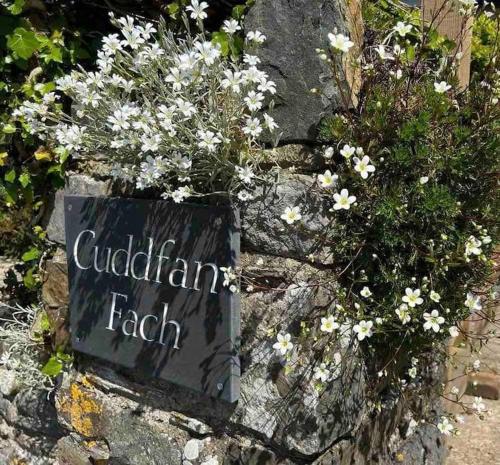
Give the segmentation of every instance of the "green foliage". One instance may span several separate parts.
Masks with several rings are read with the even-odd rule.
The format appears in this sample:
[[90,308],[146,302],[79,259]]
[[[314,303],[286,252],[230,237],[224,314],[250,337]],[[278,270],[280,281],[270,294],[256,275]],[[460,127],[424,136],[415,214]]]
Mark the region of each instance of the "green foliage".
[[[346,187],[358,202],[348,211],[339,211],[334,226],[328,233],[332,253],[340,270],[346,270],[339,279],[346,292],[345,307],[352,309],[354,320],[381,318],[384,323],[373,343],[416,355],[437,346],[437,342],[450,336],[446,328],[459,323],[470,311],[464,304],[467,292],[483,290],[493,268],[492,256],[499,237],[497,213],[500,207],[496,175],[499,169],[500,117],[497,97],[500,90],[497,49],[488,48],[488,59],[483,62],[476,57],[477,72],[465,93],[458,88],[451,57],[453,44],[433,30],[412,33],[403,38],[388,35],[397,20],[418,25],[418,20],[413,11],[394,2],[365,2],[368,42],[363,59],[363,84],[358,105],[326,118],[320,132],[322,140],[333,148],[341,148],[346,144],[363,149],[377,170],[365,180],[353,169],[356,162],[343,157],[336,151],[327,168],[339,175],[339,190]],[[402,302],[406,288],[420,289],[425,301],[419,308],[410,308],[411,323],[402,323],[394,312]],[[422,330],[422,313],[437,309],[446,319],[446,325],[440,333]],[[385,43],[389,53],[397,43],[405,51],[403,55],[383,60],[369,48]],[[479,254],[466,253],[472,237],[479,242]],[[494,21],[480,16],[478,30],[491,27]],[[437,92],[434,85],[443,80],[450,85],[449,91]],[[359,293],[366,284],[373,296],[362,300]],[[428,297],[431,291],[437,292],[442,299],[437,303]],[[487,42],[491,43],[492,30],[488,29]],[[398,79],[395,74],[396,69],[402,70]]]
[[499,22],[499,17],[489,17],[483,13],[476,18],[474,22],[473,29],[472,46],[471,53],[472,57],[471,70],[474,72],[484,69],[494,55],[498,53],[498,49],[500,45]]
[[66,29],[66,19],[56,10],[49,10],[43,21],[32,19],[34,13],[29,5],[22,0],[16,0],[0,8],[0,255],[22,256],[24,263],[22,281],[28,289],[35,289],[38,283],[37,267],[44,241],[44,235],[37,226],[44,214],[49,196],[54,189],[62,186],[67,154],[54,151],[51,147],[44,147],[30,132],[28,127],[16,119],[15,110],[28,98],[40,103],[44,96],[55,89],[55,79],[64,74],[72,64],[90,57],[93,53],[88,47],[79,31]]

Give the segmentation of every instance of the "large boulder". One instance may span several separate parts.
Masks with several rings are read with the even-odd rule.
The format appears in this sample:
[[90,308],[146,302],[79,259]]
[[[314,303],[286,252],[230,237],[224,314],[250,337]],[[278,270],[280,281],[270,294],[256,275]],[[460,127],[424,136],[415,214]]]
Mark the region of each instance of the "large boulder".
[[[328,43],[328,34],[336,30],[347,35],[354,36],[349,31],[350,25],[348,20],[351,3],[359,3],[355,0],[348,1],[342,0],[257,0],[250,9],[245,20],[245,30],[250,31],[257,30],[263,33],[267,38],[266,42],[255,51],[262,63],[258,66],[267,72],[272,80],[277,83],[276,105],[272,113],[280,127],[282,134],[281,140],[285,142],[316,140],[318,124],[322,118],[340,106],[342,100],[339,89],[332,78],[329,65],[320,60],[315,50],[319,48],[326,48]],[[351,92],[346,81],[346,93]],[[311,89],[318,89],[312,94]],[[357,15],[360,21],[358,10]]]
[[110,180],[105,181],[97,180],[86,175],[74,173],[69,173],[66,182],[64,189],[58,190],[55,195],[53,208],[49,217],[47,227],[47,236],[49,240],[61,244],[65,244],[64,195],[78,195],[101,196],[109,195],[111,192],[112,184]]
[[[246,248],[271,254],[328,264],[332,264],[332,256],[329,250],[330,244],[325,243],[324,234],[325,229],[331,224],[333,215],[328,213],[327,207],[314,192],[316,181],[314,177],[307,175],[296,174],[284,176],[276,183],[268,183],[260,185],[256,188],[254,199],[242,208],[242,243]],[[288,225],[281,217],[287,207],[299,206],[302,217],[300,222]]]

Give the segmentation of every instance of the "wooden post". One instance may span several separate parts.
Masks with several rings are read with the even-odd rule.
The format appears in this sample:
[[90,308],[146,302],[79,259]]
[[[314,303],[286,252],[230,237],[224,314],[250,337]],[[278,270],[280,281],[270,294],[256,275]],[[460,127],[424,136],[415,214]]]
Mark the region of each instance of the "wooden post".
[[468,86],[470,78],[471,54],[472,32],[473,20],[472,16],[465,16],[459,13],[458,2],[451,0],[423,0],[420,2],[423,20],[429,23],[433,20],[432,26],[436,28],[439,33],[446,36],[455,42],[457,46],[455,52],[461,53],[462,57],[457,70],[457,75],[460,88],[464,89]]

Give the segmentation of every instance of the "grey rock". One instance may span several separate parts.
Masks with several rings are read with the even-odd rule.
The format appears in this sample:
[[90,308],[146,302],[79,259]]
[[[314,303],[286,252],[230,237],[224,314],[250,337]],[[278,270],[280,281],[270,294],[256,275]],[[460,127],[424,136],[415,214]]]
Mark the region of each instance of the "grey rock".
[[62,436],[64,432],[58,422],[56,409],[52,402],[47,397],[48,391],[41,389],[28,389],[17,394],[14,400],[14,404],[17,410],[17,414],[15,420],[15,426],[30,434],[40,434],[47,437],[58,438]]
[[[296,174],[280,178],[276,183],[261,185],[256,189],[254,199],[242,208],[242,242],[247,248],[265,253],[306,260],[309,254],[313,254],[317,262],[328,264],[332,262],[331,255],[328,246],[324,244],[324,229],[331,223],[333,216],[328,214],[327,208],[317,195],[312,192],[315,187],[315,177]],[[300,222],[289,225],[280,218],[286,207],[300,206],[302,218]]]
[[49,240],[61,244],[65,244],[64,209],[64,195],[80,195],[103,196],[111,194],[111,181],[103,181],[97,180],[85,175],[74,173],[68,173],[66,185],[62,190],[57,191],[55,195],[53,209],[50,215],[47,226],[47,236]]
[[410,436],[400,448],[398,453],[404,461],[404,465],[442,465],[445,461],[447,454],[447,448],[443,436],[435,426],[426,424],[417,428],[415,432]]
[[[339,0],[257,0],[248,13],[245,20],[245,31],[260,30],[267,38],[266,42],[251,53],[258,55],[262,62],[258,67],[268,73],[270,77],[277,85],[277,93],[274,97],[276,105],[272,113],[280,127],[282,134],[282,141],[292,141],[315,140],[317,123],[341,103],[339,91],[331,77],[331,72],[328,66],[319,59],[315,50],[319,48],[326,48],[328,43],[327,35],[337,28],[338,32],[348,34],[344,11],[346,2]],[[319,89],[318,93],[310,93],[311,89]]]
[[110,463],[129,465],[182,465],[182,449],[175,439],[167,437],[163,432],[149,426],[133,413],[127,410],[123,410],[114,415],[108,415],[108,418],[103,418],[103,433],[110,450]]

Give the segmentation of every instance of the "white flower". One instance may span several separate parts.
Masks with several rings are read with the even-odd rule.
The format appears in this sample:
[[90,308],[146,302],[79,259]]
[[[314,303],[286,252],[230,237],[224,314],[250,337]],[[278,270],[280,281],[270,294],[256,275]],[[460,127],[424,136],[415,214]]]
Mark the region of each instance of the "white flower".
[[173,84],[172,87],[174,91],[181,91],[183,87],[189,83],[186,79],[186,73],[182,70],[176,67],[174,67],[169,69],[170,73],[165,77],[165,82],[170,82]]
[[322,382],[326,382],[329,378],[331,373],[330,372],[325,363],[321,363],[320,365],[315,367],[313,371],[314,371],[314,378],[321,381]]
[[233,92],[238,93],[241,91],[240,86],[243,81],[241,72],[234,72],[230,70],[225,70],[224,72],[225,78],[221,82],[222,87],[225,89],[230,88]]
[[419,183],[422,185],[426,184],[429,180],[429,177],[425,176],[419,178]]
[[252,170],[249,166],[242,167],[236,166],[236,171],[238,172],[238,176],[240,180],[247,184],[251,184],[252,183],[252,179],[254,176],[254,174]]
[[227,267],[220,267],[220,270],[223,272],[224,276],[223,286],[226,287],[236,280],[237,280],[238,276],[231,266]]
[[289,350],[290,352],[293,348],[293,344],[291,341],[291,335],[288,333],[284,335],[280,334],[277,335],[277,342],[272,347],[282,355],[285,355]]
[[250,42],[254,42],[260,44],[264,43],[266,39],[266,36],[257,30],[258,31],[249,31],[246,36],[246,40]]
[[343,148],[340,150],[340,154],[347,159],[348,159],[356,152],[356,148],[351,146],[347,144],[345,144]]
[[444,417],[441,417],[441,421],[438,423],[437,427],[441,433],[447,436],[451,435],[454,429],[453,425],[449,422],[448,418]]
[[265,125],[271,133],[272,132],[278,128],[278,124],[275,122],[274,118],[268,115],[269,114],[264,114],[263,116]]
[[142,152],[146,152],[150,151],[153,152],[157,152],[159,149],[159,145],[161,141],[161,135],[157,134],[153,135],[147,134],[143,134],[140,139],[142,144],[141,146],[141,150]]
[[198,138],[200,139],[198,143],[198,147],[205,149],[210,153],[214,153],[216,149],[216,145],[221,143],[221,139],[218,138],[215,133],[209,130],[204,131],[202,130],[198,130],[197,133]]
[[177,98],[175,101],[177,108],[177,110],[181,113],[187,118],[189,118],[194,115],[197,111],[195,106],[191,103],[181,98]]
[[344,53],[348,52],[349,50],[354,44],[348,37],[342,34],[337,34],[329,33],[328,38],[330,42],[331,47]]
[[450,391],[451,393],[452,394],[457,396],[458,394],[459,396],[460,391],[458,387],[457,386],[453,386]]
[[276,92],[276,85],[273,81],[269,80],[262,80],[260,84],[258,85],[258,89],[262,92],[269,92],[269,93],[274,95]]
[[486,245],[491,243],[492,241],[491,237],[487,235],[485,236],[483,236],[481,240],[482,244]]
[[77,151],[81,149],[81,146],[86,129],[86,126],[80,126],[74,125],[68,126],[64,125],[60,125],[56,131],[56,137],[59,143],[63,145],[67,150],[73,150]]
[[460,12],[463,14],[472,14],[477,5],[477,1],[475,0],[459,0],[460,6],[461,4]]
[[363,179],[367,179],[369,175],[369,173],[373,173],[375,171],[375,167],[374,166],[370,164],[370,159],[368,156],[364,156],[361,160],[359,158],[355,157],[353,159],[355,163],[354,170],[360,173],[360,174]]
[[435,82],[434,84],[434,88],[435,92],[440,93],[444,93],[451,89],[451,85],[447,84],[445,81],[441,81],[439,82]]
[[448,330],[451,337],[458,337],[459,335],[459,331],[457,327],[458,326],[451,326]]
[[394,58],[391,54],[387,53],[384,45],[378,45],[377,49],[376,47],[376,52],[377,52],[381,60],[394,60]]
[[183,201],[183,200],[191,195],[190,188],[187,186],[182,186],[172,193],[172,198],[175,203],[179,203]]
[[398,21],[395,27],[393,28],[395,32],[397,32],[401,37],[405,37],[407,35],[406,34],[410,33],[413,27],[411,24],[405,23],[401,21]]
[[108,55],[114,55],[117,51],[122,50],[122,46],[121,42],[118,37],[118,34],[111,34],[103,38],[103,43],[102,50]]
[[254,111],[259,110],[262,106],[262,101],[264,100],[264,96],[261,92],[250,91],[247,96],[244,99],[245,102],[250,111]]
[[357,334],[357,337],[359,341],[361,341],[365,339],[365,337],[371,337],[373,333],[372,331],[373,323],[372,321],[368,321],[362,320],[358,324],[354,325],[353,330],[353,332]]
[[145,39],[141,35],[140,31],[135,28],[129,31],[125,29],[121,31],[125,39],[121,44],[125,46],[129,46],[133,50],[138,49],[141,45],[145,43]]
[[481,362],[479,359],[476,359],[473,363],[472,365],[474,370],[477,371],[479,371],[480,370]]
[[321,318],[321,324],[320,329],[322,332],[331,333],[336,329],[340,327],[339,323],[336,322],[334,317],[330,314],[329,316]]
[[208,4],[206,2],[202,1],[200,4],[198,0],[191,0],[191,4],[185,8],[187,11],[191,11],[190,17],[193,19],[198,20],[202,20],[206,19],[208,15],[207,14],[204,10],[208,8]]
[[477,310],[481,310],[482,306],[480,302],[480,297],[476,296],[473,294],[469,292],[464,303],[467,308],[471,311]]
[[429,295],[429,298],[433,301],[437,303],[440,301],[441,297],[438,293],[432,290]]
[[263,129],[258,118],[248,118],[244,127],[243,128],[243,132],[248,135],[255,137],[259,136],[262,133]]
[[265,72],[261,71],[256,67],[252,66],[247,69],[242,71],[244,83],[260,83],[265,79],[267,78],[267,74]]
[[349,210],[351,205],[352,204],[356,201],[356,197],[354,196],[349,196],[349,193],[347,189],[342,189],[340,193],[341,194],[335,193],[333,196],[336,203],[333,205],[334,210],[338,210],[343,209]]
[[402,300],[409,305],[409,307],[413,308],[417,305],[421,305],[423,303],[423,299],[420,296],[421,291],[418,289],[413,290],[410,288],[406,288],[405,291],[406,296],[403,296]]
[[327,170],[322,174],[318,175],[318,181],[321,186],[321,187],[326,188],[332,187],[336,182],[338,179],[338,175],[336,174],[331,175],[333,174],[329,171],[331,170]]
[[465,247],[465,256],[467,257],[471,255],[480,255],[482,252],[481,248],[482,242],[473,236],[471,235],[466,242]]
[[413,367],[408,370],[408,374],[413,380],[417,375],[417,368],[415,367]]
[[424,330],[428,330],[432,329],[433,331],[437,333],[440,329],[440,325],[442,325],[445,321],[445,319],[441,316],[439,316],[439,314],[438,310],[432,310],[430,314],[426,312],[423,315],[425,322],[423,326]]
[[218,44],[215,45],[208,41],[203,42],[197,42],[193,45],[197,51],[195,55],[198,59],[202,60],[205,64],[209,66],[213,64],[218,57],[219,57],[221,53]]
[[223,31],[230,35],[234,34],[239,30],[241,30],[241,27],[238,22],[234,19],[228,19],[230,20],[225,20],[222,27]]
[[388,72],[397,80],[401,79],[403,75],[403,71],[402,70],[398,68],[395,72],[391,70],[391,71]]
[[252,200],[253,198],[252,194],[247,191],[240,191],[237,196],[239,200],[244,201]]
[[372,293],[369,288],[370,287],[364,286],[360,292],[360,295],[363,297],[367,298],[371,296],[372,294]]
[[486,409],[486,407],[483,401],[482,397],[474,397],[474,402],[473,400],[472,408],[478,412],[479,414],[485,411]]
[[395,312],[398,316],[403,325],[411,321],[411,318],[409,313],[408,306],[407,304],[401,304]]
[[395,44],[393,48],[394,54],[397,56],[401,56],[405,51],[399,44]]
[[246,63],[250,66],[255,66],[261,62],[260,58],[254,55],[246,54],[244,54],[243,62]]
[[333,157],[334,151],[333,147],[329,147],[327,148],[326,148],[323,154],[323,157],[327,159],[331,159]]
[[292,224],[297,221],[298,221],[302,218],[299,207],[295,206],[296,207],[286,207],[284,212],[281,216],[281,220],[282,218],[288,224]]
[[107,118],[108,122],[111,123],[111,129],[117,132],[123,130],[130,129],[130,122],[128,121],[129,115],[121,110],[115,110],[112,115]]

